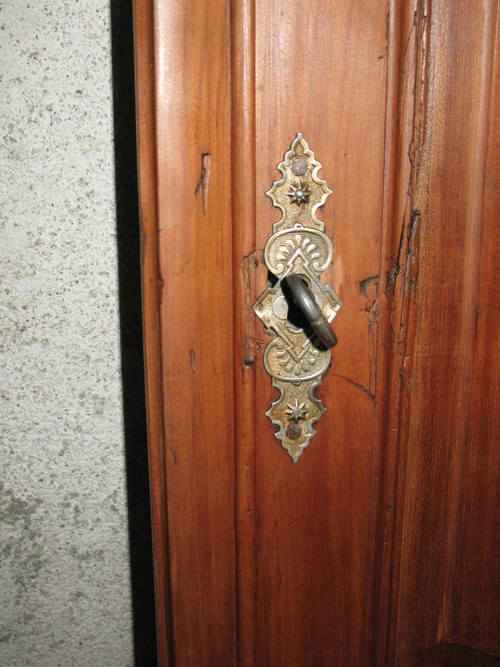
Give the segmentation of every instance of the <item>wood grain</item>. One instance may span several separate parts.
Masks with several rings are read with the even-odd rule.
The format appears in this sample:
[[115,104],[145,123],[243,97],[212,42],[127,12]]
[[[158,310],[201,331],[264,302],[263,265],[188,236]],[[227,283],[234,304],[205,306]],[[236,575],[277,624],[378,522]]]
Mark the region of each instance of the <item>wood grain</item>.
[[410,3],[391,2],[389,17],[388,62],[388,83],[385,150],[384,199],[383,205],[379,305],[379,334],[377,344],[377,408],[376,429],[377,447],[373,449],[377,457],[377,507],[373,591],[371,664],[392,664],[394,652],[391,618],[398,599],[399,544],[401,539],[399,518],[404,497],[406,444],[408,437],[407,411],[411,397],[415,328],[418,309],[417,292],[420,251],[421,218],[414,206],[415,186],[419,175],[426,130],[427,69],[430,14],[428,0],[418,0]]
[[157,185],[155,117],[154,51],[153,2],[134,2],[136,80],[136,98],[140,219],[141,223],[140,238],[141,246],[144,337],[149,453],[155,582],[158,658],[161,666],[173,664],[168,548],[162,404],[163,396],[161,365],[158,250],[157,237]]
[[254,665],[256,644],[256,611],[255,600],[256,580],[255,557],[255,450],[257,414],[255,408],[255,364],[257,323],[251,307],[256,297],[255,287],[260,256],[255,251],[255,175],[256,167],[255,144],[255,11],[254,0],[234,0],[231,4],[232,68],[231,72],[232,94],[232,161],[233,167],[232,186],[233,249],[234,321],[234,378],[235,420],[236,528],[237,656],[239,665]]
[[[138,102],[145,333],[158,620],[161,665],[406,665],[491,664],[499,653],[498,436],[500,424],[500,344],[495,279],[499,260],[500,97],[497,0],[449,3],[444,0],[375,1],[233,0],[229,4],[175,0],[136,3]],[[324,276],[344,302],[334,323],[339,342],[319,392],[328,410],[317,427],[318,433],[295,466],[280,445],[265,412],[276,395],[261,360],[268,338],[250,308],[268,280],[261,254],[278,214],[264,194],[279,176],[276,166],[299,130],[314,151],[333,194],[319,213],[334,244],[333,265]]]
[[[415,203],[421,217],[422,231],[418,294],[419,303],[408,424],[409,431],[404,508],[396,635],[396,664],[421,664],[436,645],[456,643],[489,653],[498,651],[498,616],[491,609],[498,601],[498,557],[494,563],[497,540],[494,526],[498,516],[498,498],[493,476],[498,468],[498,434],[499,404],[492,401],[498,386],[498,354],[494,355],[496,337],[491,328],[483,329],[498,307],[491,302],[494,231],[492,199],[490,194],[485,209],[486,165],[496,164],[498,139],[491,134],[499,124],[490,125],[490,103],[499,91],[491,89],[497,2],[484,2],[475,4],[432,2],[428,96],[428,129]],[[470,512],[481,505],[481,515]],[[489,178],[499,179],[490,172]]]
[[165,467],[166,471],[170,581],[174,656],[176,665],[233,664],[236,651],[235,555],[234,538],[234,407],[231,386],[233,371],[233,301],[232,268],[229,11],[225,3],[189,2],[172,0],[167,3],[155,3],[155,117],[157,176],[157,209],[160,319]]
[[[319,215],[334,243],[333,268],[322,277],[334,287],[344,304],[333,324],[340,343],[333,351],[332,367],[318,391],[328,409],[317,427],[317,434],[295,466],[274,437],[272,425],[262,416],[276,395],[259,357],[257,371],[256,505],[257,509],[257,664],[294,665],[361,664],[369,649],[369,614],[373,571],[375,486],[374,443],[377,312],[373,307],[378,297],[383,190],[387,63],[386,52],[386,3],[330,3],[297,1],[286,5],[274,1],[256,2],[256,138],[257,247],[263,248],[278,214],[264,194],[279,176],[276,167],[298,131],[302,132],[323,168],[320,175],[334,191]],[[265,284],[266,272],[261,269],[259,293]]]
[[[500,129],[500,65],[497,48],[500,43],[500,25],[497,7],[491,7],[485,18],[489,35],[483,58],[486,94],[481,111],[483,164],[479,164],[479,184],[477,222],[479,227],[476,265],[477,292],[473,334],[470,344],[473,348],[472,371],[470,377],[470,403],[464,431],[465,445],[459,505],[457,509],[457,526],[452,547],[456,555],[449,575],[444,639],[448,642],[471,646],[486,653],[494,652],[500,655],[500,617],[499,608],[500,586],[500,545],[498,537],[500,529],[500,458],[498,447],[500,428],[500,330],[500,303],[495,297],[497,286],[497,272],[500,265]],[[494,39],[497,46],[496,56],[493,63],[491,43]],[[493,70],[490,84],[490,66]],[[496,30],[496,37],[490,31]]]

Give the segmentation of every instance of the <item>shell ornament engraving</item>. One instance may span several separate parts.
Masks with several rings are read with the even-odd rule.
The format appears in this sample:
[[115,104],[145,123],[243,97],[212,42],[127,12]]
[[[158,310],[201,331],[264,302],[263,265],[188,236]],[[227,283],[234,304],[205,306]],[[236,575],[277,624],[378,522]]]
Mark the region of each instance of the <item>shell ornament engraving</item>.
[[331,357],[330,350],[323,345],[305,318],[295,305],[286,278],[295,273],[309,290],[328,323],[332,321],[341,306],[341,302],[331,287],[321,283],[320,276],[332,261],[332,244],[324,232],[324,223],[318,220],[315,213],[332,192],[317,174],[321,166],[299,132],[278,168],[283,175],[266,194],[282,212],[281,220],[273,225],[273,234],[267,242],[264,253],[265,263],[271,274],[267,287],[252,308],[273,338],[264,352],[264,365],[280,395],[272,404],[266,414],[278,428],[276,435],[295,463],[316,432],[313,427],[326,409],[314,393],[330,363]]

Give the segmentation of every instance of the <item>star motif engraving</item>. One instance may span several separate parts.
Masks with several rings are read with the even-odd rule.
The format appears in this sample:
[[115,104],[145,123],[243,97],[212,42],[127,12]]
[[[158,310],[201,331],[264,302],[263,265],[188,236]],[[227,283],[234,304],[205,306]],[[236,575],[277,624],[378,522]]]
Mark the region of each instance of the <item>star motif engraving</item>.
[[299,404],[298,400],[295,400],[295,405],[287,404],[288,410],[285,411],[285,414],[289,416],[291,421],[298,423],[300,419],[306,421],[306,416],[310,410],[305,410],[305,403]]
[[291,201],[299,206],[300,206],[308,202],[311,193],[306,183],[299,181],[299,184],[297,185],[290,184],[291,191],[287,193],[287,196],[291,197]]

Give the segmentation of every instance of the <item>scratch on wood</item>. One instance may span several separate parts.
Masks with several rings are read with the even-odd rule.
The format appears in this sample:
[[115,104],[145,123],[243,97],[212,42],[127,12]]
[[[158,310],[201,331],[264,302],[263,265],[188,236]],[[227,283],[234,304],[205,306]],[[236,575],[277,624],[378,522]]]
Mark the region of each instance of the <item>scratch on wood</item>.
[[386,287],[386,293],[390,291],[391,291],[400,272],[399,257],[398,255],[398,259],[391,270],[388,277]]
[[375,275],[377,276],[372,276],[361,281],[360,280],[359,287],[359,291],[360,295],[367,297],[367,288],[372,284],[376,284],[374,285],[378,287],[379,275]]
[[248,368],[254,365],[256,352],[259,348],[262,341],[258,340],[255,334],[256,318],[251,308],[255,298],[256,291],[255,287],[256,275],[256,270],[263,261],[263,250],[256,250],[243,258],[243,270],[244,292],[245,309],[244,316],[244,365]]
[[369,396],[372,401],[375,400],[375,395],[370,392],[366,387],[361,384],[354,381],[344,376],[337,374],[333,374],[334,377],[337,377],[344,380],[350,384],[351,384]]
[[189,352],[190,356],[192,371],[193,374],[195,374],[196,368],[196,357],[194,349],[191,349]]
[[276,546],[276,561],[278,572],[278,591],[281,591],[282,576],[280,564],[281,564],[280,547],[278,527],[278,523],[276,507],[276,489],[273,483],[273,500],[274,514],[275,518],[273,527],[275,536]]
[[377,342],[376,325],[378,324],[381,312],[381,305],[379,285],[381,277],[377,274],[364,279],[359,282],[359,295],[364,300],[363,309],[368,315],[368,342],[369,348],[368,352],[371,360],[369,368],[370,372],[368,388],[366,391],[368,395],[373,396],[372,389],[376,374],[377,354]]
[[175,452],[171,447],[170,450],[170,451],[172,455],[173,461],[175,466],[177,466],[177,460]]
[[406,277],[407,289],[411,290],[414,296],[416,295],[416,290],[418,279],[418,264],[420,245],[421,211],[413,209],[411,213],[411,218],[408,231],[407,263],[406,270]]
[[360,281],[359,286],[359,292],[360,296],[364,296],[366,300],[366,305],[364,309],[370,316],[369,323],[369,332],[371,332],[377,323],[380,312],[379,303],[379,274]]
[[202,161],[200,178],[194,192],[195,196],[199,194],[200,190],[202,192],[203,202],[203,210],[204,214],[206,214],[208,198],[208,191],[210,178],[211,160],[212,158],[210,153],[203,153],[201,156]]
[[[428,36],[429,13],[426,0],[421,0],[418,4],[405,51],[403,68],[406,68],[407,54],[410,42],[414,38],[417,51],[415,58],[415,74],[413,95],[414,99],[413,118],[413,129],[411,139],[408,148],[408,157],[411,167],[410,175],[407,186],[407,195],[409,204],[415,197],[420,173],[421,161],[426,139],[427,96],[428,84]],[[391,292],[402,269],[401,260],[407,225],[411,231],[415,210],[411,211],[411,220],[407,223],[408,206],[404,213],[397,256],[393,266],[388,276],[385,290],[386,294]]]
[[159,302],[160,306],[162,304],[164,287],[164,282],[162,277],[160,276],[158,279],[158,288]]

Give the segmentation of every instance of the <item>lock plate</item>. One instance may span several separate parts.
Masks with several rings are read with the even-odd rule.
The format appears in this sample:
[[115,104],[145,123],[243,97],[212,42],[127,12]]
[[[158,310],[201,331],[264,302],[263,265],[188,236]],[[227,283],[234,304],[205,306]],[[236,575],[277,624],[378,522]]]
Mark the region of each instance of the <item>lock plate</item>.
[[332,263],[332,243],[324,231],[325,225],[316,216],[317,210],[331,193],[325,182],[316,175],[321,167],[302,135],[298,133],[284,159],[277,168],[283,175],[266,194],[282,212],[282,218],[273,225],[273,234],[267,242],[264,253],[265,263],[270,273],[268,285],[252,308],[273,338],[264,352],[264,365],[280,395],[272,404],[266,414],[278,428],[275,434],[295,463],[316,432],[312,426],[326,410],[321,401],[314,393],[331,361],[331,351],[324,347],[301,312],[295,307],[285,279],[292,273],[296,273],[309,289],[327,321],[331,323],[342,303],[331,287],[320,282],[320,275]]

